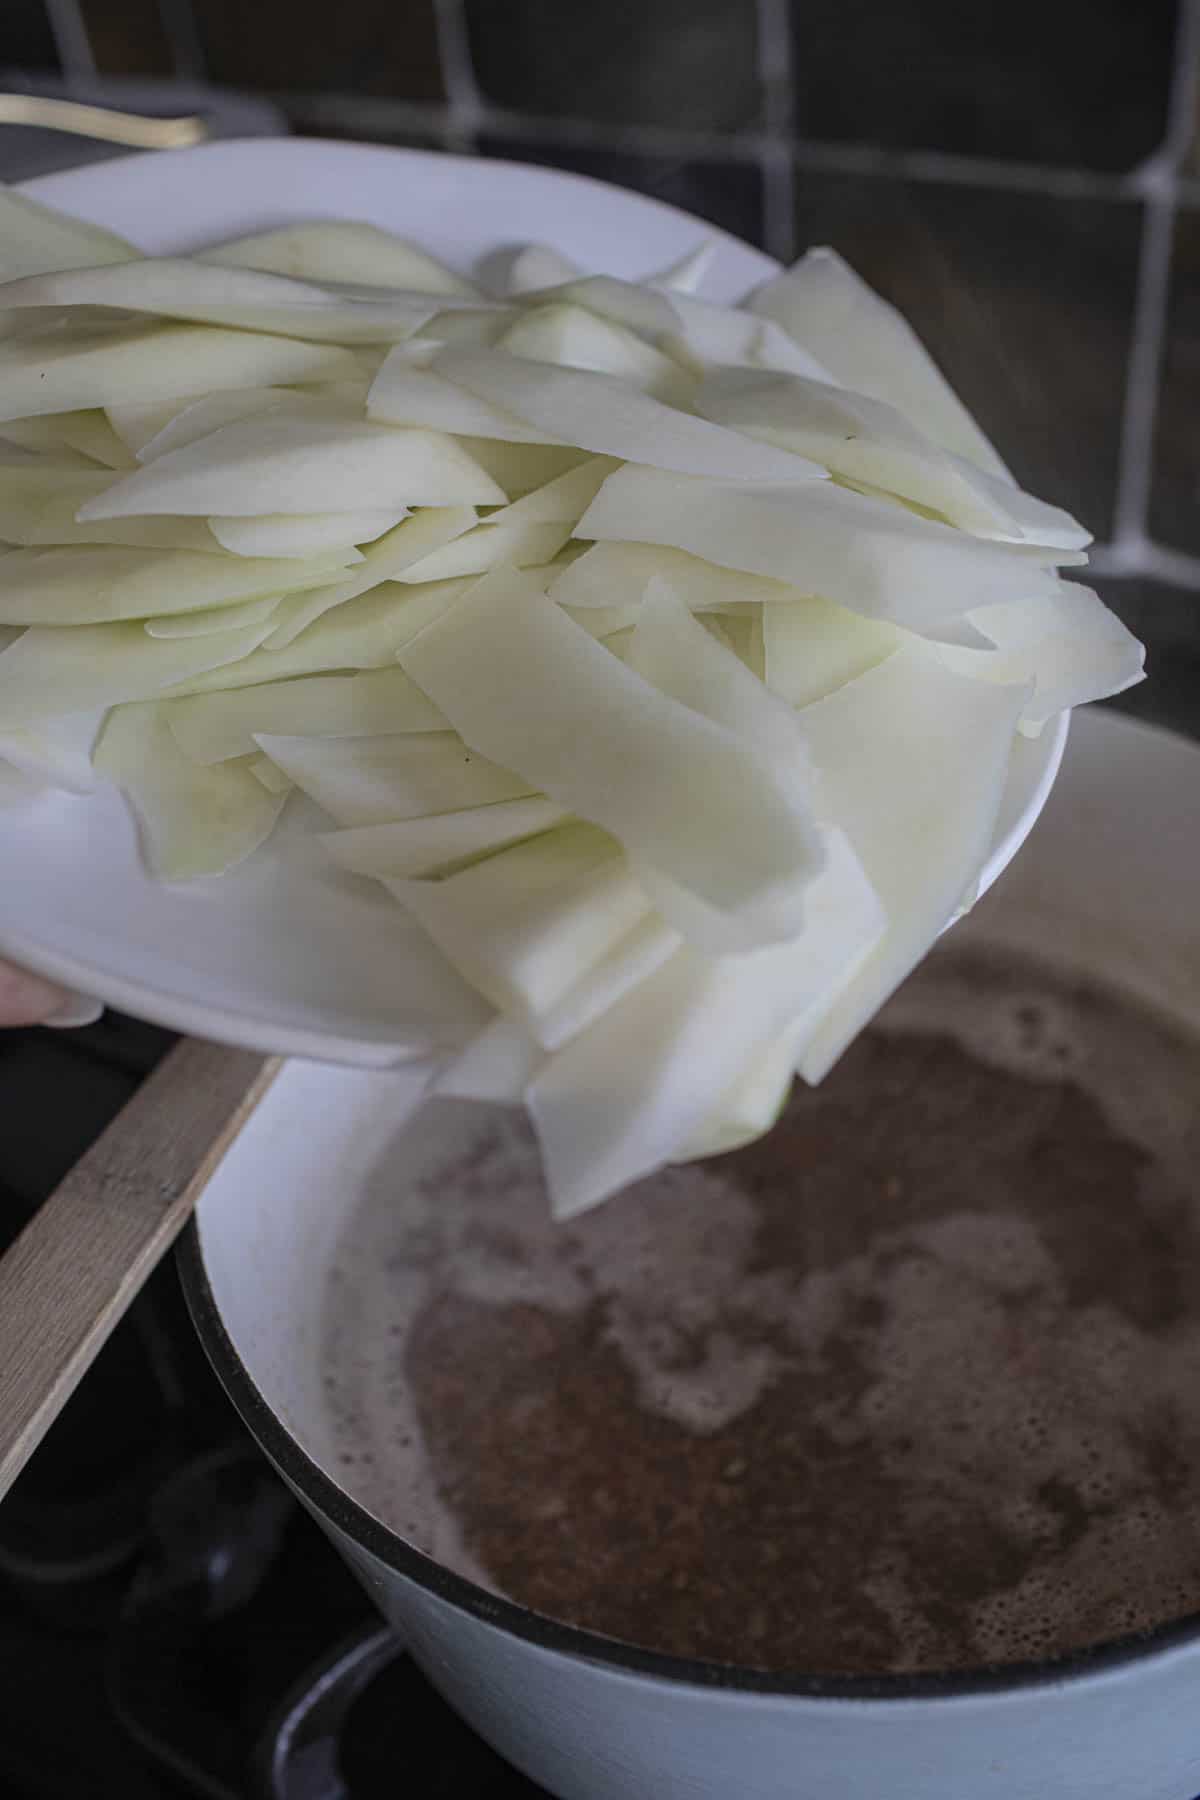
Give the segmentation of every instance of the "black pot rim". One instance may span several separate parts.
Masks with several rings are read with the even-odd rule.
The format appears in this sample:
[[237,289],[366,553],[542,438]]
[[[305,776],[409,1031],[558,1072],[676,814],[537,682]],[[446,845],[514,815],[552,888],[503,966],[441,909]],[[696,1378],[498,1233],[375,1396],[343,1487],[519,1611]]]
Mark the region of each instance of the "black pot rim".
[[551,1619],[493,1593],[445,1567],[392,1532],[355,1501],[311,1459],[262,1394],[228,1334],[209,1281],[197,1221],[193,1217],[179,1242],[177,1262],[189,1312],[210,1362],[244,1424],[292,1488],[314,1510],[387,1567],[463,1611],[538,1646],[622,1671],[675,1683],[750,1694],[788,1696],[800,1700],[915,1701],[981,1697],[1059,1686],[1118,1671],[1200,1640],[1200,1613],[1059,1658],[941,1672],[871,1676],[774,1674],[652,1651]]

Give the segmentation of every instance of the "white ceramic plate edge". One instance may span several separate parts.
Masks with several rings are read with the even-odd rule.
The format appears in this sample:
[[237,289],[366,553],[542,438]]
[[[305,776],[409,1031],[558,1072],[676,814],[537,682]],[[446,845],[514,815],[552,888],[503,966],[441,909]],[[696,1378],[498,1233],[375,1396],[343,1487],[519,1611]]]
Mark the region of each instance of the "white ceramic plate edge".
[[[314,217],[370,217],[410,234],[462,269],[499,245],[545,237],[586,266],[636,274],[668,261],[707,237],[718,247],[706,295],[734,300],[777,267],[767,257],[724,232],[667,204],[582,176],[514,162],[449,157],[443,153],[288,139],[249,139],[118,159],[22,184],[29,195],[122,233],[158,253],[227,235]],[[100,957],[78,954],[27,926],[0,923],[0,953],[46,976],[150,1022],[233,1045],[310,1059],[382,1067],[426,1053],[440,1040],[437,1030],[404,1032],[368,1010],[328,1014],[328,1024],[300,1022],[294,1014],[315,1009],[276,1001],[273,1012],[209,998],[181,976],[180,987],[106,967]],[[1035,740],[1018,739],[994,847],[983,874],[980,892],[992,884],[1023,842],[1053,784],[1065,746],[1068,721],[1065,715]],[[505,220],[502,235],[474,235],[465,249],[459,220],[447,231],[444,198],[447,181],[452,189],[477,186],[505,196],[477,203],[479,212]]]

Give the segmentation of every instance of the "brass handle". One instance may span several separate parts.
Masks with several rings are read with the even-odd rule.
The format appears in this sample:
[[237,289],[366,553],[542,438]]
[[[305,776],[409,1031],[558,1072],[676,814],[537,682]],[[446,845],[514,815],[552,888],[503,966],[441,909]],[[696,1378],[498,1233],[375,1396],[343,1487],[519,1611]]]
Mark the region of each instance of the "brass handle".
[[208,125],[202,117],[193,115],[166,119],[149,117],[85,103],[43,96],[0,93],[0,125],[7,124],[39,127],[136,148],[161,149],[187,147],[206,141],[210,134]]

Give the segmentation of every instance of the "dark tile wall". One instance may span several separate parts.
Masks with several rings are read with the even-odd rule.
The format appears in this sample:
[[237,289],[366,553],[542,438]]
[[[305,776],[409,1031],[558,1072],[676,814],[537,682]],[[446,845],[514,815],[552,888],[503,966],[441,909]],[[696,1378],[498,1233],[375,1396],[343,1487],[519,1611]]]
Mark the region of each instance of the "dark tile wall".
[[1110,170],[1126,170],[1155,151],[1164,133],[1178,0],[1008,0],[1004,6],[959,0],[921,0],[921,4],[888,4],[886,0],[791,0],[798,127],[808,137]]
[[168,77],[174,72],[171,42],[158,0],[80,0],[97,69],[102,73],[133,76]]
[[[1193,702],[1200,627],[1200,128],[1168,120],[1181,13],[1200,0],[1010,0],[1004,8],[947,0],[651,0],[362,0],[80,0],[99,70],[111,75],[195,74],[276,100],[295,131],[536,161],[620,184],[674,203],[781,256],[830,241],[909,316],[1024,482],[1075,511],[1113,550],[1105,564],[1134,570],[1115,590],[1157,649],[1156,679],[1126,704],[1186,711]],[[1146,518],[1139,518],[1136,459],[1122,439],[1134,339],[1160,368]],[[0,67],[35,69],[55,62],[44,0],[0,0]],[[1139,282],[1147,216],[1165,206],[1177,215],[1163,319],[1161,283]],[[1157,188],[1139,173],[1170,135],[1182,180]]]
[[[606,8],[581,0],[456,0],[481,95],[494,108],[538,117],[724,133],[752,128],[761,120],[763,83],[788,72],[777,65],[790,54],[795,128],[806,139],[1114,171],[1128,170],[1153,152],[1162,138],[1180,0],[1014,0],[1003,6],[965,5],[956,0],[780,0],[790,20],[790,50],[773,43],[760,54],[755,0],[615,0]],[[173,34],[160,17],[193,13],[211,75],[238,86],[377,94],[432,102],[442,98],[433,0],[343,0],[335,7],[308,0],[81,0],[102,72],[140,73],[164,70]],[[54,60],[42,0],[6,0],[0,15],[0,66],[39,66]]]
[[0,12],[0,67],[44,69],[58,69],[58,55],[43,0],[4,0]]
[[756,245],[763,243],[763,179],[756,164],[743,160],[637,155],[626,152],[526,142],[517,134],[484,133],[476,145],[481,154],[546,164],[631,189],[684,209]]
[[909,318],[1025,486],[1078,514],[1101,539],[1110,531],[1120,439],[1124,377],[1138,261],[1141,210],[1132,201],[1091,197],[1067,199],[1045,191],[1016,191],[878,176],[835,176],[798,169],[795,179],[799,245],[830,243]]
[[369,95],[383,94],[423,101],[440,101],[443,92],[431,0],[265,0],[204,0],[195,8],[202,46],[211,79],[231,87],[336,91]]
[[1085,574],[1083,578],[1146,645],[1148,680],[1106,703],[1145,721],[1200,739],[1200,595],[1162,582],[1135,578],[1097,578]]
[[610,0],[610,5],[572,4],[559,0],[466,0],[470,42],[481,92],[498,106],[539,115],[721,131],[750,126],[759,118],[760,102],[755,6],[747,0]]
[[330,118],[319,95],[305,97],[288,107],[293,131],[296,135],[332,141],[381,144],[395,148],[442,152],[448,148],[444,134],[436,129],[401,128],[390,122],[377,124],[369,115],[352,123],[346,122],[339,117]]

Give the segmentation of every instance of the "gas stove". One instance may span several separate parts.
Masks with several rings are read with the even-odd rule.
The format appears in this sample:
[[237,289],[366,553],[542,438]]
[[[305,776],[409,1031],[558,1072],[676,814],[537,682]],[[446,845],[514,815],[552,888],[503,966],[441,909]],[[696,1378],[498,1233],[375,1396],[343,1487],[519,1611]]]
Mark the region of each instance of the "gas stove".
[[[0,1510],[0,1669],[6,1716],[0,1736],[0,1795],[10,1800],[354,1800],[411,1794],[423,1800],[524,1800],[541,1793],[482,1744],[425,1683],[328,1544],[243,1431],[205,1361],[186,1314],[173,1265],[157,1271]],[[0,1086],[5,1102],[0,1167],[1,1249],[172,1042],[169,1034],[110,1014],[96,1026],[74,1033],[16,1032],[0,1035]]]

